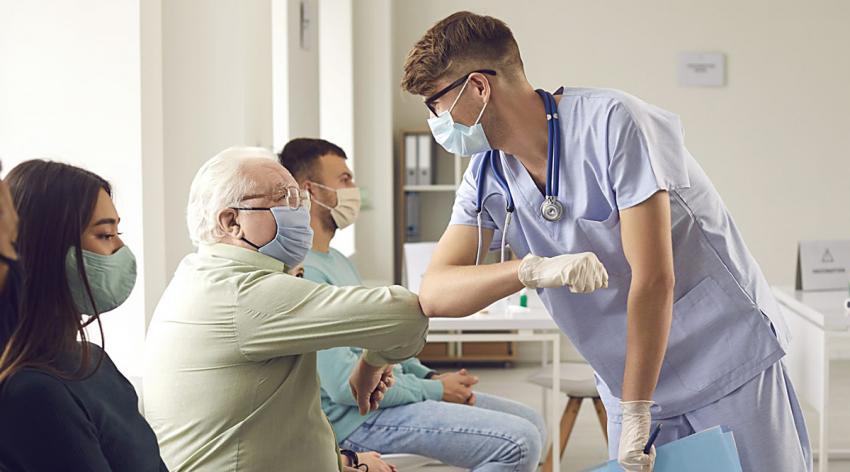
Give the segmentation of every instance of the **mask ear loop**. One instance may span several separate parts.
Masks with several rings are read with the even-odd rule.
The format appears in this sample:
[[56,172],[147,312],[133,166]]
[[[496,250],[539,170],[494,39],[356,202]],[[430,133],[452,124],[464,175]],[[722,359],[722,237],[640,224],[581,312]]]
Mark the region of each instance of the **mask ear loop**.
[[[451,113],[455,107],[465,89],[469,82],[469,77],[466,81],[460,90],[457,96],[448,110],[449,115],[451,116]],[[489,100],[485,102],[483,107],[472,126],[477,125],[480,121],[481,118],[489,103]]]
[[469,78],[467,78],[467,79],[462,87],[459,92],[449,109],[448,112],[450,114],[456,105],[465,89],[469,82]]

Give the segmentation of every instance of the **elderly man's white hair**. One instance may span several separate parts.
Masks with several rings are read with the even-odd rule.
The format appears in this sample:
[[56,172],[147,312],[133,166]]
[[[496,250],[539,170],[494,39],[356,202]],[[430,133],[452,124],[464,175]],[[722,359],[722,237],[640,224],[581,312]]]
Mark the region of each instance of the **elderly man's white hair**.
[[244,170],[245,164],[260,159],[268,159],[277,162],[277,156],[268,149],[257,147],[231,147],[219,153],[207,161],[196,174],[191,185],[187,209],[187,222],[190,238],[195,246],[220,242],[225,235],[218,225],[218,215],[221,210],[238,205],[244,197],[257,191],[254,181],[246,177]]

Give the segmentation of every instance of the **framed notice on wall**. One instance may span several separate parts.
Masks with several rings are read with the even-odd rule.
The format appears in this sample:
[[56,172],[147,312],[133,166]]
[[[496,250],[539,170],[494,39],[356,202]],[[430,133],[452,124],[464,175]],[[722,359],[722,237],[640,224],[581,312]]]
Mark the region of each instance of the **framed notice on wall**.
[[850,281],[850,240],[832,240],[830,241],[800,241],[798,248],[796,279],[796,290],[846,290]]

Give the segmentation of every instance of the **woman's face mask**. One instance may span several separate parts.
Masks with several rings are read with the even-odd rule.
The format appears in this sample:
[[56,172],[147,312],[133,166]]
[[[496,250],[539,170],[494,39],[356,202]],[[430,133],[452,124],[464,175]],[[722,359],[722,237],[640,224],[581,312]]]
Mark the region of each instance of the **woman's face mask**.
[[77,309],[83,314],[92,315],[103,313],[113,310],[125,302],[134,288],[137,273],[135,256],[126,245],[111,255],[102,255],[86,250],[82,250],[84,268],[94,302],[94,307],[79,273],[79,264],[74,247],[70,248],[66,258],[65,270],[69,286]]

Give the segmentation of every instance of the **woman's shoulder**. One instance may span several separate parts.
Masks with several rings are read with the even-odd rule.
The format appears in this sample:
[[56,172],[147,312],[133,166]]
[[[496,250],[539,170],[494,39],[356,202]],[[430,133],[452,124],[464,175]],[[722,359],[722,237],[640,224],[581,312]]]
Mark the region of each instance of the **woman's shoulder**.
[[0,401],[6,409],[25,408],[29,406],[38,406],[42,408],[49,405],[55,405],[73,401],[73,397],[67,389],[65,381],[53,373],[37,368],[25,368],[10,376],[0,387]]

